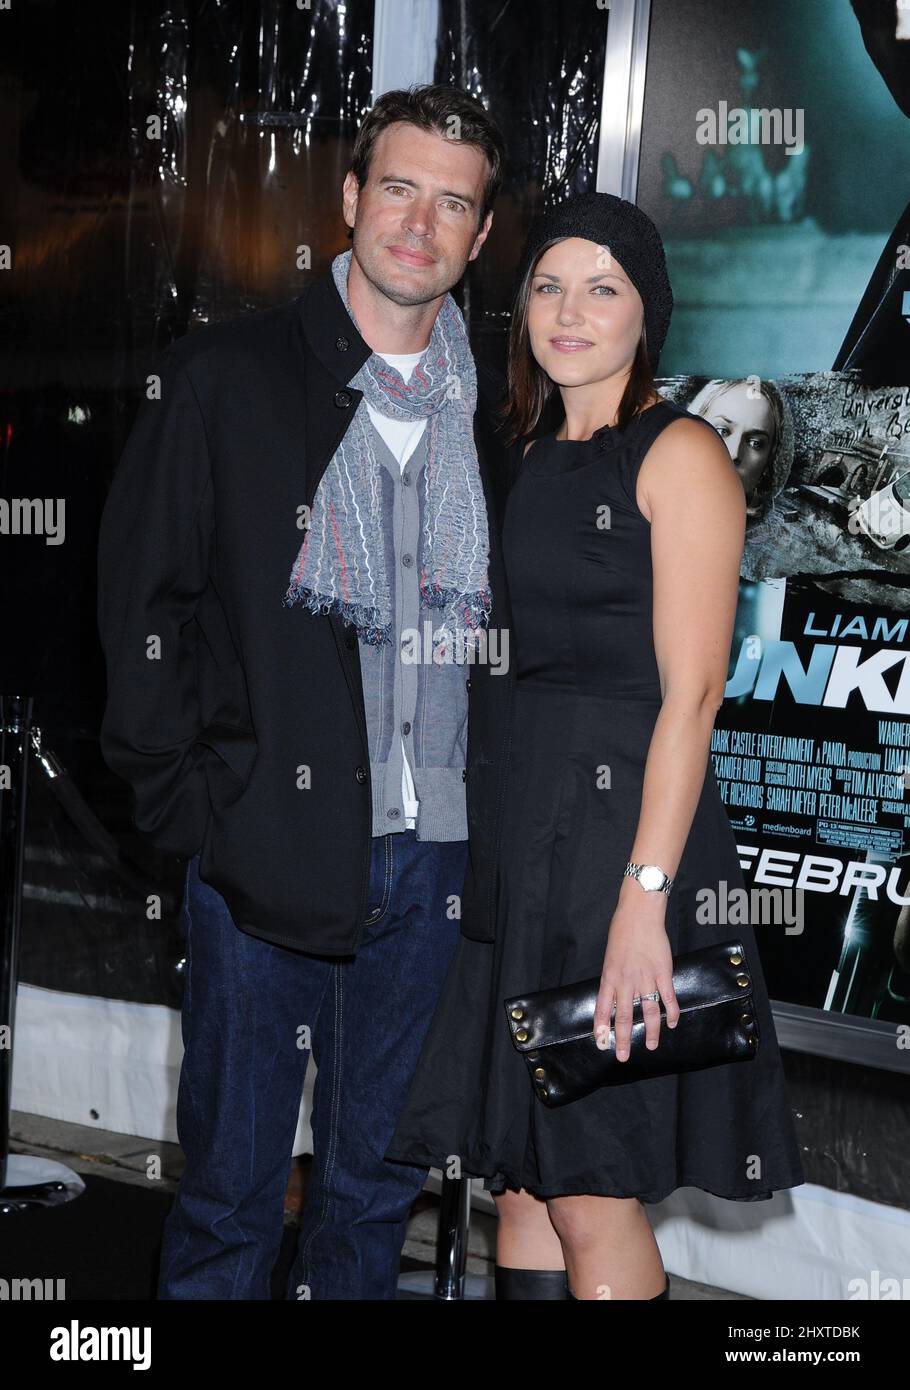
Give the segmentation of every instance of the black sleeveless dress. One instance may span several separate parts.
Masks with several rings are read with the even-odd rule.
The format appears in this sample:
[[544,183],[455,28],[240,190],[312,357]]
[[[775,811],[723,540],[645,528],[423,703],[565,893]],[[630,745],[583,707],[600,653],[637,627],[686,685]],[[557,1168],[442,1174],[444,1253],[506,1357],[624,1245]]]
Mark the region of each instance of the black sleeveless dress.
[[496,940],[488,944],[462,936],[386,1159],[451,1169],[456,1156],[464,1174],[485,1178],[488,1190],[525,1189],[541,1197],[585,1193],[658,1202],[679,1187],[693,1186],[732,1200],[758,1200],[805,1181],[754,932],[748,924],[701,925],[696,918],[698,888],[744,888],[736,844],[709,760],[692,826],[670,895],[665,920],[673,955],[730,938],[742,940],[751,969],[761,1042],[752,1058],[703,1070],[606,1087],[563,1107],[548,1110],[532,1092],[527,1065],[511,1043],[503,1001],[510,996],[600,975],[610,921],[638,825],[646,757],[662,698],[653,641],[650,526],[635,502],[636,479],[646,450],[664,427],[688,412],[663,398],[621,431],[607,426],[586,441],[560,441],[548,434],[530,446],[509,495],[503,529],[504,556],[513,611],[512,660],[517,662],[510,761],[503,812]]

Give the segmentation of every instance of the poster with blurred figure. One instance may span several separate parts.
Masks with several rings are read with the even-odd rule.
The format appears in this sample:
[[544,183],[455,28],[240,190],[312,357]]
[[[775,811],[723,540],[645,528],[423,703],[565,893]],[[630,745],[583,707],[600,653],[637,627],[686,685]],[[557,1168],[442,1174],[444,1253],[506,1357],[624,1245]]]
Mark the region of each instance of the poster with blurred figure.
[[[747,493],[747,522],[740,598],[725,702],[717,717],[712,753],[715,771],[741,851],[747,880],[757,888],[800,889],[801,921],[764,923],[777,997],[796,1003],[898,1023],[910,1023],[910,798],[910,556],[910,388],[866,388],[849,373],[821,373],[772,381],[758,379],[664,379],[660,391],[708,418],[725,440]],[[782,950],[778,932],[788,933]]]
[[[668,6],[658,1],[653,10],[649,79],[685,58],[694,109],[688,126],[646,96],[639,201],[676,232],[667,249],[680,312],[662,359],[661,393],[707,419],[724,439],[747,495],[747,518],[740,593],[725,702],[717,716],[711,759],[737,840],[772,993],[779,1001],[893,1025],[910,1024],[910,204],[910,15],[889,0],[732,7],[714,26],[710,47],[697,40],[706,16],[700,0]],[[774,890],[789,890],[789,913],[774,905]],[[838,113],[849,109],[856,128],[850,134]]]

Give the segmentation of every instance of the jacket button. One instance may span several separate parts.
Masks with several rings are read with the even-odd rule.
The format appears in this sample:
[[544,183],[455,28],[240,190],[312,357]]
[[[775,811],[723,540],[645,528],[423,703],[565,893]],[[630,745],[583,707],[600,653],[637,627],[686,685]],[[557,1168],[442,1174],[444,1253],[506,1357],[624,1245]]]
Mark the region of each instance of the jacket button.
[[462,774],[463,783],[464,782],[466,782],[466,769],[463,769]]
[[334,403],[337,408],[344,409],[348,408],[352,402],[351,394],[345,390],[339,390],[334,397]]
[[467,691],[471,691],[471,680],[467,679],[465,683],[465,687]]
[[347,337],[343,336],[339,336],[335,342],[336,349],[341,352],[347,351],[349,347],[349,341]]
[[367,772],[363,766],[358,766],[355,773],[355,776],[358,783],[363,784],[367,782]]

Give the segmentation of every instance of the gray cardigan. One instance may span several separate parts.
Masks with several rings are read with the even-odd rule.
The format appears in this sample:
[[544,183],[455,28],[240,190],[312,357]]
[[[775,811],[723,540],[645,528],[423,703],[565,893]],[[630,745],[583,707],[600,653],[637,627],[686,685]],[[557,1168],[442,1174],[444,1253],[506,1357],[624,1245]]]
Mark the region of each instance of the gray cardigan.
[[370,440],[382,465],[383,513],[387,519],[385,565],[392,582],[393,640],[378,647],[360,641],[361,672],[368,733],[372,789],[372,835],[376,836],[406,829],[401,795],[404,739],[419,804],[416,828],[420,840],[447,841],[467,839],[465,780],[469,665],[463,661],[433,663],[430,636],[440,619],[440,610],[428,608],[421,600],[417,559],[423,514],[422,471],[426,461],[426,429],[403,470],[370,420]]

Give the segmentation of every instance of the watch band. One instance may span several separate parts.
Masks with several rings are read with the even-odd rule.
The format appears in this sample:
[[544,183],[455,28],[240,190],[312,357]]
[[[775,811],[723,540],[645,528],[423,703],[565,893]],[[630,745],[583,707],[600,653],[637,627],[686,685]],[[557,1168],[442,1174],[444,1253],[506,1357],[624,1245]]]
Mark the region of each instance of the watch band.
[[[623,875],[637,879],[644,891],[648,892],[659,891],[664,892],[668,897],[674,882],[657,865],[645,864],[639,864],[629,861],[624,870]],[[647,877],[656,881],[645,883],[642,879],[642,873],[645,869],[650,871]],[[656,879],[657,874],[661,876],[660,880]]]

